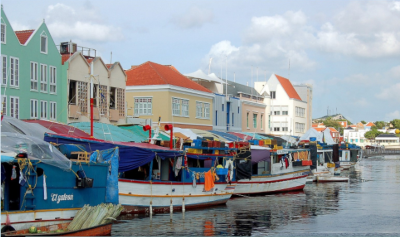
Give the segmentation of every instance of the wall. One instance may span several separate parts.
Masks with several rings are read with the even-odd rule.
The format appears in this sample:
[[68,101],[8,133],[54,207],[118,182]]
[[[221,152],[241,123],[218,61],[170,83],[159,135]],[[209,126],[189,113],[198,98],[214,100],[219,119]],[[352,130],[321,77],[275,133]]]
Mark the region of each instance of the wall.
[[[213,123],[213,129],[219,131],[225,132],[229,131],[234,132],[242,132],[242,118],[241,114],[243,109],[242,108],[242,103],[238,98],[229,96],[230,108],[230,112],[229,125],[227,129],[227,101],[225,95],[215,94],[213,102],[214,106],[213,115],[214,116]],[[233,117],[233,122],[234,122],[232,127],[232,115]],[[222,111],[222,107],[225,109]]]
[[[253,100],[241,97],[242,107],[242,131],[245,132],[250,132],[265,133],[268,124],[265,123],[266,119],[265,118],[265,111],[266,105],[260,102]],[[256,126],[254,126],[254,115],[258,115],[257,116]]]

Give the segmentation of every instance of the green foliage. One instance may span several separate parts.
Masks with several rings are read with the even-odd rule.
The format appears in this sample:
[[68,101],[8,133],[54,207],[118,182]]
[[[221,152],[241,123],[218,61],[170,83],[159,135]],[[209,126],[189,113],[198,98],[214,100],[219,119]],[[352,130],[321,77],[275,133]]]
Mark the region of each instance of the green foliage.
[[395,119],[389,122],[394,126],[394,128],[400,129],[400,119]]
[[381,129],[385,127],[386,125],[387,124],[383,121],[376,121],[375,124],[378,129]]
[[340,124],[341,123],[335,120],[333,120],[330,118],[327,119],[322,121],[326,127],[333,127],[338,131],[339,131],[340,134],[343,134],[343,129]]
[[379,135],[384,133],[379,131],[378,131],[376,126],[372,126],[371,130],[365,133],[364,136],[366,138],[371,140],[376,138]]
[[366,121],[362,120],[361,122],[362,124],[366,124]]

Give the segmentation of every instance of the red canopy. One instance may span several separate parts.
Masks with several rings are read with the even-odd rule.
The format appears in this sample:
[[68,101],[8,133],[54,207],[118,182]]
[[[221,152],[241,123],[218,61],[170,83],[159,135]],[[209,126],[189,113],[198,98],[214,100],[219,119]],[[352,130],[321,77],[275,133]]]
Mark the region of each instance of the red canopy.
[[35,123],[39,124],[48,129],[51,130],[57,134],[62,135],[72,136],[86,138],[90,138],[90,135],[83,131],[75,127],[63,124],[54,122],[42,120],[23,120],[26,122],[31,123]]
[[251,138],[251,136],[245,134],[234,132],[228,132],[228,133],[236,136],[242,139],[242,140],[246,139],[244,138],[247,137],[249,141]]

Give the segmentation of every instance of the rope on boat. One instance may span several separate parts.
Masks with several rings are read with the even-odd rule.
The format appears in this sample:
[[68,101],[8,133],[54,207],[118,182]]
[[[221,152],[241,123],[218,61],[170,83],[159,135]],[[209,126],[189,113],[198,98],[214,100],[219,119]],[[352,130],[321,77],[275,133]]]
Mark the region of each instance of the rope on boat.
[[105,204],[104,203],[93,207],[86,205],[78,211],[76,215],[72,221],[67,228],[69,231],[73,231],[88,228],[99,225],[109,223],[117,217],[118,217],[123,209],[122,204],[115,205],[111,204]]

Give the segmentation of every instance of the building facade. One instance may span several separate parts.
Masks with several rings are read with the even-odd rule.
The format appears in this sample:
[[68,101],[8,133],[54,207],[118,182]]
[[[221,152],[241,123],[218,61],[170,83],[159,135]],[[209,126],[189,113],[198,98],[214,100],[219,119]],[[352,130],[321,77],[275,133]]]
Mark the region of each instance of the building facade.
[[[93,94],[94,102],[93,115],[94,121],[103,123],[122,124],[126,123],[125,89],[126,85],[126,75],[122,67],[118,61],[112,64],[105,64],[101,58],[89,55],[84,55],[82,51],[76,51],[76,47],[67,47],[70,49],[61,49],[62,57],[63,76],[68,83],[67,91],[68,105],[68,123],[75,122],[90,122],[91,75],[93,75]],[[74,45],[69,43],[63,45]]]
[[20,119],[39,119],[56,121],[65,123],[67,120],[66,105],[67,107],[66,93],[67,81],[62,79],[61,72],[61,56],[44,21],[36,30],[14,31],[1,6],[1,46],[2,68],[1,93],[2,97],[2,113]]
[[307,102],[306,116],[307,120],[306,127],[306,131],[312,127],[312,101],[313,97],[312,92],[313,92],[312,87],[312,85],[308,84],[302,84],[300,85],[295,85],[293,86],[298,94],[302,100],[303,101]]
[[147,62],[137,66],[133,66],[129,69],[125,71],[127,75],[126,91],[127,115],[144,119],[151,119],[153,125],[157,125],[159,117],[161,117],[161,125],[168,124],[172,124],[177,127],[184,128],[193,128],[207,130],[213,130],[213,104],[214,94],[206,88],[189,79],[170,66],[161,65],[153,62]]

